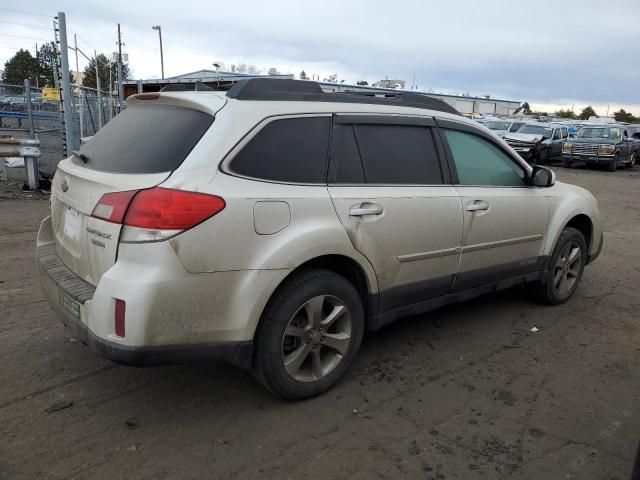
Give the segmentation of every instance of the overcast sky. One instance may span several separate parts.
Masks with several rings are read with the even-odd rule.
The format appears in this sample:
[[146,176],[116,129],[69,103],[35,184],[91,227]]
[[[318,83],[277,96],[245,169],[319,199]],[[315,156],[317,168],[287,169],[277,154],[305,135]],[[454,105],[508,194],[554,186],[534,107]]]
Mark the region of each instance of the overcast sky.
[[[152,3],[112,0],[105,2],[59,0],[55,2],[32,0],[23,3],[11,2],[16,9],[53,16],[60,10],[66,12],[70,42],[77,33],[79,46],[86,53],[116,50],[116,24],[120,21],[125,47],[135,78],[160,78],[160,61],[157,33],[150,26],[162,25],[166,77],[211,67],[213,61],[255,64],[264,71],[273,66],[282,72],[318,74],[323,78],[334,72],[348,84],[358,80],[403,79],[409,85],[414,77],[419,89],[450,93],[468,93],[520,101],[528,100],[532,106],[550,110],[575,106],[576,111],[591,103],[600,115],[622,107],[640,116],[640,0],[579,1],[575,0],[553,1],[459,0],[437,1],[253,1],[208,2],[156,0]],[[1,65],[20,48],[51,38],[50,18],[7,11],[9,2],[2,2],[0,10],[0,61]]]

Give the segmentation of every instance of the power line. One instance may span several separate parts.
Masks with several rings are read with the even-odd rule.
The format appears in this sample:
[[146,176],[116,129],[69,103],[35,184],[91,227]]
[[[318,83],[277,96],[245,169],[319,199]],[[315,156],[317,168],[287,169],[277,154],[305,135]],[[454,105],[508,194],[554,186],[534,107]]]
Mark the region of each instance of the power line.
[[55,18],[55,17],[48,15],[37,13],[24,11],[18,10],[8,9],[4,8],[0,8],[0,10],[9,12],[14,13],[30,15],[39,16],[49,18]]
[[0,20],[0,23],[4,23],[9,24],[32,28],[37,28],[41,29],[50,30],[51,28],[50,26],[48,27],[37,25],[30,24],[26,24],[15,22],[8,21],[4,20]]
[[50,40],[52,39],[47,39],[35,37],[19,35],[12,34],[0,33],[0,35],[13,37],[30,39],[34,40],[38,40],[48,42],[52,41]]

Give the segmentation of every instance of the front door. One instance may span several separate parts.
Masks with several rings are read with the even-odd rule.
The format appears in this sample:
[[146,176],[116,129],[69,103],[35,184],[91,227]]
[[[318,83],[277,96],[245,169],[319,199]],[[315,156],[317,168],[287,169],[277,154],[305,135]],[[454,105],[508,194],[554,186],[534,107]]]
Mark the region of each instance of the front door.
[[449,122],[451,128],[441,129],[457,176],[454,182],[462,200],[464,218],[463,239],[460,268],[455,285],[455,290],[463,290],[534,272],[542,268],[544,260],[541,256],[544,246],[548,222],[548,203],[547,192],[543,189],[527,185],[525,168],[500,146],[487,137],[474,133],[472,128],[466,130],[456,129],[454,122]]
[[329,191],[338,215],[356,249],[366,256],[376,272],[380,291],[380,313],[450,292],[458,268],[463,224],[460,198],[454,187],[444,181],[441,159],[437,152],[432,131],[433,120],[429,117],[423,120],[409,119],[405,125],[396,117],[337,117],[334,128],[329,183]]

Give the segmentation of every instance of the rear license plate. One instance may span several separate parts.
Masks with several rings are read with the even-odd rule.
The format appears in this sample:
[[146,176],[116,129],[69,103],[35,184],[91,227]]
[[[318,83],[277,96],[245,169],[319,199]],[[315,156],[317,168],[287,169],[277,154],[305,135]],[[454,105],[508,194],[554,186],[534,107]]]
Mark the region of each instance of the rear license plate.
[[80,320],[80,304],[74,300],[62,291],[62,290],[58,290],[58,300],[63,309],[77,319]]
[[64,227],[64,232],[66,236],[74,240],[78,240],[80,233],[81,223],[80,212],[70,207],[67,207],[65,212]]

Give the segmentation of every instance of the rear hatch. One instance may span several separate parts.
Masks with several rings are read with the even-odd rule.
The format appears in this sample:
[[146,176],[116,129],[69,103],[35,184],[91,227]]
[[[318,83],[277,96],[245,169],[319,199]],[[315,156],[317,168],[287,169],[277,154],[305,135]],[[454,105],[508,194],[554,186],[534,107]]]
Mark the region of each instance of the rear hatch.
[[[207,108],[198,109],[178,104],[180,99],[150,97],[151,101],[136,101],[106,125],[74,155],[60,162],[52,185],[51,212],[56,251],[66,265],[83,279],[95,286],[104,272],[115,263],[122,223],[102,219],[110,216],[111,212],[102,211],[98,218],[92,217],[92,213],[104,195],[116,192],[133,192],[157,186],[165,180],[179,167],[213,122],[215,111]],[[215,97],[218,101],[218,110],[226,103],[219,97]]]

